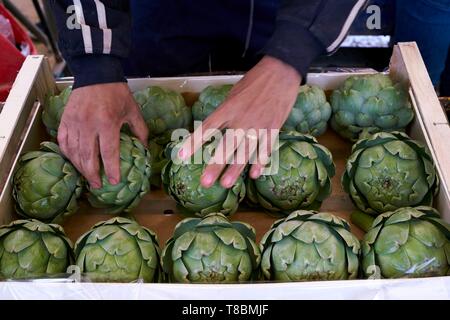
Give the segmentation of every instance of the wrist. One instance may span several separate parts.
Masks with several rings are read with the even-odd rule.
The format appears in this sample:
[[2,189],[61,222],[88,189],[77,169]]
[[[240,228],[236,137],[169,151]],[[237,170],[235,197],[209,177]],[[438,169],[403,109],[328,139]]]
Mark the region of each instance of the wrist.
[[273,57],[268,54],[261,59],[260,63],[272,73],[277,75],[285,82],[292,85],[299,86],[302,81],[302,77],[300,73],[292,66],[288,64],[277,58]]

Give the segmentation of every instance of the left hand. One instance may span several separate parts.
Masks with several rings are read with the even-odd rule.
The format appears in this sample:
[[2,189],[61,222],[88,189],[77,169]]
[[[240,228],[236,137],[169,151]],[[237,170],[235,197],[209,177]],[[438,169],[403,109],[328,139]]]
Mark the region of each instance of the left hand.
[[[211,163],[205,168],[201,178],[201,185],[207,188],[211,186],[220,178],[221,185],[226,188],[231,188],[239,177],[256,150],[256,141],[260,145],[257,159],[252,165],[250,171],[250,177],[256,179],[261,175],[270,154],[274,138],[270,136],[270,129],[280,130],[286,120],[296,100],[301,80],[301,76],[294,68],[275,58],[266,56],[254,67],[234,86],[225,102],[219,106],[185,142],[179,152],[180,160],[187,160],[207,141],[212,138],[207,129],[242,129],[240,135],[235,135],[233,139],[227,139],[228,135],[221,139]],[[237,161],[227,166],[227,160],[236,155],[236,151],[244,148],[245,155],[242,161]],[[261,152],[261,148],[267,148],[269,152]],[[269,129],[264,131],[259,132],[260,129]],[[223,152],[216,152],[219,150],[226,150]]]

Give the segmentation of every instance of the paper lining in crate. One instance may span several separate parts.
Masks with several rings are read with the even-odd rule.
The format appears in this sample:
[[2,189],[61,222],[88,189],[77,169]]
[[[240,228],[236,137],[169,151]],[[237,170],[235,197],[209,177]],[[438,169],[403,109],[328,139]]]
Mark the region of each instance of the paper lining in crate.
[[[258,283],[229,285],[135,284],[55,283],[50,281],[22,282],[13,281],[0,283],[4,297],[17,298],[24,297],[91,298],[166,298],[170,297],[187,298],[217,298],[221,299],[252,298],[259,299],[282,298],[381,298],[448,297],[450,282],[448,277],[441,278],[386,280],[357,280],[293,283]],[[33,56],[28,58],[17,79],[6,105],[0,116],[0,171],[2,179],[0,186],[0,218],[2,225],[15,219],[11,194],[11,177],[20,154],[30,150],[36,150],[42,140],[48,139],[40,119],[41,106],[37,101],[43,101],[44,95],[71,84],[70,80],[55,84],[45,59],[41,56]],[[444,122],[444,116],[415,44],[407,43],[396,47],[391,63],[390,76],[411,85],[410,93],[416,116],[409,133],[414,138],[427,144],[432,154],[441,182],[440,190],[435,203],[445,219],[450,221],[450,206],[449,199],[450,171],[448,167],[450,153],[445,143],[450,137],[450,128]],[[157,232],[162,244],[169,238],[175,226],[184,216],[178,214],[167,215],[163,212],[177,211],[174,203],[161,191],[156,191],[147,196],[134,213],[139,223]],[[337,169],[337,173],[333,180],[333,193],[322,205],[321,210],[335,214],[347,219],[354,207],[340,186],[340,177],[352,146],[330,131],[318,140],[332,151]],[[214,76],[206,77],[130,79],[129,84],[133,92],[151,85],[158,85],[191,95],[199,92],[208,85],[231,84],[239,80],[241,76]],[[63,225],[69,237],[75,240],[97,222],[112,217],[94,210],[83,202],[79,212],[66,220]],[[249,222],[256,228],[258,241],[275,219],[258,211],[247,209],[234,214],[233,220]],[[353,73],[309,74],[307,82],[329,90],[334,89]],[[354,226],[351,230],[361,238],[362,232]]]

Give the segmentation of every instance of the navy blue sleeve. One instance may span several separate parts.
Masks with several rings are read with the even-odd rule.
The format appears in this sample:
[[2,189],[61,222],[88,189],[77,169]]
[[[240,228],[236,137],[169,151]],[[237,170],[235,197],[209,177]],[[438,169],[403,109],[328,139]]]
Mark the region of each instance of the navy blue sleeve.
[[75,79],[74,88],[101,83],[126,82],[120,60],[127,57],[131,43],[131,20],[128,0],[51,0],[51,6],[56,18],[59,35],[59,47]]
[[294,67],[305,80],[310,65],[316,57],[322,54],[335,52],[344,40],[348,32],[353,21],[366,4],[368,0],[282,0],[280,8],[277,16],[276,27],[274,32],[263,51],[266,54],[274,57]]

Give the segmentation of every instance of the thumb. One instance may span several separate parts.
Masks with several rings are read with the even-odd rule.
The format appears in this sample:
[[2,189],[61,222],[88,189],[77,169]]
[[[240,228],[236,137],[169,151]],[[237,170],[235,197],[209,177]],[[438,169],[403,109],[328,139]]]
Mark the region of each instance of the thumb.
[[144,145],[145,146],[147,146],[148,142],[149,131],[147,126],[141,113],[139,108],[136,103],[135,104],[133,100],[133,103],[131,103],[130,110],[127,121],[128,125],[129,125],[132,132]]

